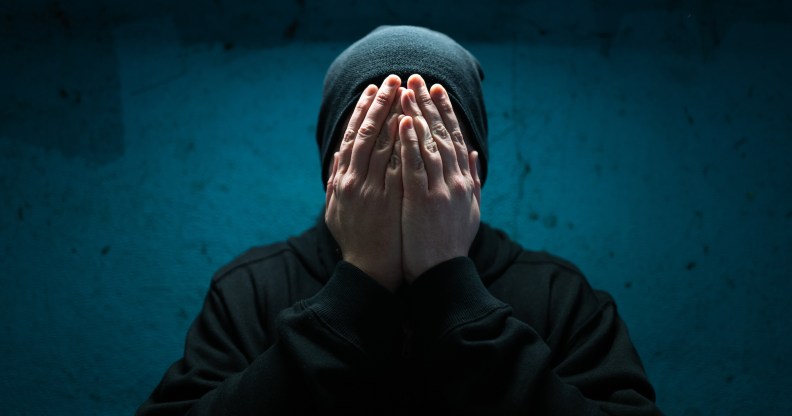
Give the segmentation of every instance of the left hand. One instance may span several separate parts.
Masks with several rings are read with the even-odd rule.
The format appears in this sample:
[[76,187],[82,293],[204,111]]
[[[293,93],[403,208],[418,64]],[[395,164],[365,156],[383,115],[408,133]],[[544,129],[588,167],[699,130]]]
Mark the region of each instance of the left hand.
[[393,153],[398,147],[396,136],[398,117],[401,110],[398,104],[401,80],[395,75],[389,75],[379,89],[372,85],[366,88],[359,100],[351,117],[339,152],[335,153],[333,168],[327,184],[325,220],[329,230],[340,246],[343,259],[361,270],[385,288],[394,291],[403,283],[400,224],[402,199],[401,165]]
[[403,198],[401,217],[403,269],[407,281],[411,282],[435,265],[453,258],[467,255],[480,224],[480,195],[481,185],[477,170],[478,152],[468,152],[460,127],[447,93],[443,87],[436,83],[429,92],[423,79],[417,74],[409,78],[406,90],[402,93],[401,102],[404,115],[399,124],[399,135],[401,143]]

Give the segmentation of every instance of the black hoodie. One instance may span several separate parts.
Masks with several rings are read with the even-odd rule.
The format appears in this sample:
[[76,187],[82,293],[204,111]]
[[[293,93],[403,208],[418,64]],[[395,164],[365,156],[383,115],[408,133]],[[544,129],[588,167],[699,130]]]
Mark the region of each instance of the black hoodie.
[[315,227],[285,242],[252,249],[221,269],[213,278],[203,308],[187,334],[184,356],[170,367],[148,400],[138,410],[138,415],[270,415],[339,412],[358,414],[422,413],[486,415],[504,414],[541,415],[660,415],[654,403],[654,393],[611,296],[592,289],[576,267],[552,255],[524,250],[501,232],[482,223],[469,255],[439,264],[394,295],[352,265],[341,260],[337,245],[321,219]]

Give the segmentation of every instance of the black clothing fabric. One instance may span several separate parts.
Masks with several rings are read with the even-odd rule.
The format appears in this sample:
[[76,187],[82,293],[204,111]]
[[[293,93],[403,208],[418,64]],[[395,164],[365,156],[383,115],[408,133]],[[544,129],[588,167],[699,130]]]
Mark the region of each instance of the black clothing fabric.
[[456,114],[467,125],[469,138],[480,156],[481,166],[480,178],[483,186],[486,180],[488,155],[487,137],[488,129],[486,112],[481,85],[484,73],[477,59],[459,44],[444,34],[421,27],[411,26],[380,26],[363,38],[351,45],[334,60],[326,74],[316,134],[322,164],[323,184],[327,181],[328,169],[332,161],[335,144],[343,135],[345,115],[351,112],[363,91],[370,84],[380,85],[389,74],[396,74],[405,82],[411,74],[419,73],[429,85],[440,82],[447,90]]
[[611,297],[591,288],[578,269],[563,260],[544,253],[525,251],[501,232],[482,223],[469,254],[437,265],[409,285],[392,294],[351,264],[341,261],[337,245],[321,219],[314,228],[285,242],[252,249],[221,269],[213,278],[202,310],[187,334],[184,356],[171,366],[148,400],[138,410],[137,415],[192,415],[315,414],[338,411],[356,414],[388,414],[408,412],[471,415],[521,414],[526,415],[658,415],[654,393]]

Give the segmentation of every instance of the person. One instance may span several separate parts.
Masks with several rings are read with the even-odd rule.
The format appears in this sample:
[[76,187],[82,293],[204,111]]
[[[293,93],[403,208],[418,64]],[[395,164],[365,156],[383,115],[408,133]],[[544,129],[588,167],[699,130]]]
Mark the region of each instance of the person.
[[592,289],[576,266],[550,254],[525,250],[504,233],[480,221],[481,187],[485,183],[488,160],[486,113],[481,88],[484,72],[472,54],[446,35],[421,27],[384,25],[350,46],[333,62],[325,79],[317,133],[326,190],[325,212],[314,227],[287,241],[251,249],[214,275],[203,308],[187,334],[184,356],[171,366],[137,415],[314,414],[325,411],[364,414],[419,412],[445,414],[658,415],[655,394],[610,295]]

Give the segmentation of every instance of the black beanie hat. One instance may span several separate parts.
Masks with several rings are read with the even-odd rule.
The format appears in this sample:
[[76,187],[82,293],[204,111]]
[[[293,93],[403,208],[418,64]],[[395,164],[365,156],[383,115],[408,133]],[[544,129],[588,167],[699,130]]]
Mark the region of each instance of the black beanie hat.
[[322,100],[317,127],[316,136],[320,152],[323,183],[326,185],[328,169],[333,158],[333,150],[346,126],[342,126],[346,115],[350,113],[365,88],[372,83],[379,86],[389,74],[396,74],[405,82],[411,74],[420,74],[429,86],[439,82],[446,88],[460,122],[465,122],[468,129],[468,138],[478,152],[481,165],[480,178],[483,186],[486,178],[488,154],[487,139],[488,129],[486,112],[480,83],[484,78],[483,70],[475,57],[448,36],[425,28],[413,26],[380,26],[363,38],[351,45],[336,58],[329,68],[324,81]]

